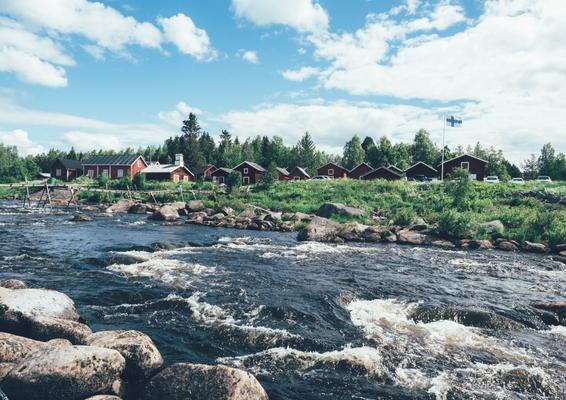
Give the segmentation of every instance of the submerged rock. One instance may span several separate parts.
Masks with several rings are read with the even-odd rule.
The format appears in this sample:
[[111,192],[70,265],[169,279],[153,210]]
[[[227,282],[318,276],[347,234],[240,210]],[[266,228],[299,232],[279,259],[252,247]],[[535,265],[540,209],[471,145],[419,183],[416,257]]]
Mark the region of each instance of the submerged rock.
[[148,377],[163,364],[163,359],[159,351],[154,344],[150,337],[139,331],[130,331],[118,330],[116,331],[105,331],[97,332],[89,336],[85,342],[89,345],[111,349],[118,351],[126,359],[126,366],[124,376],[128,378],[135,378]]
[[558,323],[562,324],[566,324],[566,301],[541,301],[539,302],[532,303],[532,305],[535,309],[542,310],[554,314],[557,318]]
[[325,218],[319,217],[314,217],[307,225],[307,226],[298,233],[298,240],[303,241],[313,241],[330,242],[341,241],[338,235],[341,227],[340,224]]
[[145,204],[139,203],[133,205],[128,209],[128,213],[133,214],[145,214],[148,212],[148,208]]
[[96,347],[80,346],[72,346],[66,347],[56,346],[35,352],[19,362],[6,376],[1,386],[11,400],[71,400],[85,398],[111,389],[112,384],[123,372],[125,365],[125,361],[118,351]]
[[361,208],[353,207],[344,205],[340,203],[325,203],[317,210],[316,216],[327,218],[336,215],[351,217],[359,217],[365,215],[365,210]]
[[89,222],[94,221],[94,218],[90,216],[83,214],[75,214],[71,219],[72,222]]
[[244,371],[219,365],[213,366],[183,363],[177,363],[165,369],[151,379],[148,385],[146,395],[146,400],[174,400],[197,399],[224,400],[267,400],[268,396],[263,388],[254,376]]
[[8,280],[4,280],[0,281],[0,287],[6,288],[9,289],[24,289],[28,288],[27,284],[24,282],[20,280],[14,279],[10,279]]

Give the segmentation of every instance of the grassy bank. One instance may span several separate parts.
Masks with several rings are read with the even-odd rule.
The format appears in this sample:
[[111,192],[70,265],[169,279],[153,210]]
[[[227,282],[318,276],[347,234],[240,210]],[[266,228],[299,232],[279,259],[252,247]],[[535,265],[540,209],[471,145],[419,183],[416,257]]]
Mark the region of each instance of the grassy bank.
[[[250,204],[275,211],[315,213],[323,202],[333,202],[362,207],[367,211],[367,216],[359,219],[362,223],[386,225],[407,225],[422,217],[428,224],[435,225],[438,235],[453,238],[488,238],[493,233],[472,229],[481,223],[499,219],[504,225],[503,237],[519,241],[543,242],[552,245],[566,242],[566,206],[551,203],[556,196],[566,196],[566,183],[545,185],[530,183],[525,185],[501,184],[493,185],[477,182],[453,182],[442,184],[416,184],[407,182],[337,180],[327,181],[278,182],[270,187],[243,188],[230,195],[220,196],[217,202],[208,200],[210,207],[226,205],[239,210]],[[370,217],[371,213],[382,218],[378,219]],[[348,221],[341,217],[340,222]]]

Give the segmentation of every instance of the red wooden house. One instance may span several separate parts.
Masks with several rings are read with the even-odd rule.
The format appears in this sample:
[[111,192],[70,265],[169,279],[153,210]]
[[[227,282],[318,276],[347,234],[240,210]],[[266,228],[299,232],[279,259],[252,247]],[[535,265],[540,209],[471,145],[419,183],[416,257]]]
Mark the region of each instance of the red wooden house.
[[[469,173],[470,179],[474,180],[483,181],[485,174],[485,168],[488,162],[475,156],[468,154],[464,154],[451,159],[444,162],[444,179],[446,179],[455,169],[460,168],[467,170]],[[442,163],[438,168],[437,166],[438,171],[442,171]]]
[[102,175],[106,175],[111,179],[121,179],[124,177],[128,177],[131,181],[140,172],[148,166],[143,157],[139,155],[115,155],[111,156],[94,156],[82,162],[83,170],[84,174],[94,179],[95,179]]
[[283,181],[289,180],[289,173],[287,169],[283,168],[277,167],[278,176],[278,180]]
[[289,174],[289,180],[306,180],[310,179],[310,177],[306,170],[302,168],[297,166],[292,169]]
[[392,169],[388,167],[383,166],[367,173],[361,176],[360,179],[365,180],[373,180],[377,179],[392,180],[399,180],[403,178],[403,174],[398,173],[397,171]]
[[82,175],[83,171],[80,161],[71,159],[57,158],[54,162],[51,167],[51,177],[60,180],[66,181],[70,181]]
[[174,164],[160,164],[158,163],[149,165],[149,166],[140,172],[145,174],[147,180],[169,181],[178,182],[187,182],[195,180],[195,175],[184,165],[183,154],[176,154]]
[[405,174],[408,179],[413,179],[416,177],[420,177],[424,176],[428,178],[438,178],[439,174],[438,170],[427,164],[421,161],[419,161],[405,170]]
[[348,173],[348,177],[352,179],[358,179],[362,176],[371,171],[373,171],[373,167],[367,163],[366,164],[365,162],[360,164],[354,168]]
[[200,179],[207,181],[213,180],[212,179],[212,173],[217,170],[217,167],[211,164],[205,165],[207,166],[197,168],[195,171],[195,175],[197,180]]
[[226,183],[227,178],[230,173],[234,172],[234,170],[227,168],[220,167],[222,168],[218,168],[213,172],[211,174],[211,178],[212,182],[220,184],[222,184]]
[[263,167],[256,163],[247,161],[245,161],[232,169],[238,172],[242,175],[242,185],[255,184],[260,183],[262,178],[262,174],[266,171]]
[[348,178],[348,170],[344,168],[333,162],[331,162],[317,169],[317,175],[328,176],[331,178]]

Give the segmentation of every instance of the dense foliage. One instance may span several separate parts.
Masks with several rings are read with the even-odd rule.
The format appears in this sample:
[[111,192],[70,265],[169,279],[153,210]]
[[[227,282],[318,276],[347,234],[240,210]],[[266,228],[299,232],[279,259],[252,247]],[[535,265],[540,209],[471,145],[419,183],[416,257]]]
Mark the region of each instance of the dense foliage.
[[[422,161],[433,166],[440,165],[442,152],[431,139],[429,133],[421,129],[415,135],[412,143],[393,143],[384,136],[375,141],[369,136],[362,141],[357,134],[346,142],[342,156],[328,154],[317,149],[312,137],[307,131],[294,146],[286,146],[281,137],[256,136],[248,138],[242,143],[227,130],[223,130],[217,143],[208,132],[202,130],[195,115],[191,113],[183,123],[180,135],[167,139],[163,145],[124,149],[120,154],[141,154],[147,161],[158,161],[162,163],[172,163],[176,153],[182,153],[186,163],[190,169],[196,169],[207,164],[231,168],[245,160],[255,162],[267,168],[270,164],[290,169],[296,166],[304,167],[310,175],[315,175],[318,167],[330,161],[342,163],[348,170],[363,162],[367,162],[374,167],[392,164],[404,169],[418,161]],[[523,172],[505,159],[501,150],[483,147],[478,143],[473,147],[464,148],[460,146],[454,149],[445,148],[445,158],[448,159],[463,153],[469,153],[488,161],[486,175],[497,175],[503,180],[513,177],[523,176],[532,180],[539,175],[548,175],[554,180],[566,180],[566,156],[562,153],[556,152],[550,143],[544,145],[539,156],[532,155],[522,166]],[[11,182],[36,179],[39,172],[48,172],[55,159],[59,157],[82,160],[94,155],[113,155],[119,152],[98,150],[77,153],[72,147],[69,153],[53,149],[46,153],[23,158],[18,155],[15,147],[0,145],[0,182]]]

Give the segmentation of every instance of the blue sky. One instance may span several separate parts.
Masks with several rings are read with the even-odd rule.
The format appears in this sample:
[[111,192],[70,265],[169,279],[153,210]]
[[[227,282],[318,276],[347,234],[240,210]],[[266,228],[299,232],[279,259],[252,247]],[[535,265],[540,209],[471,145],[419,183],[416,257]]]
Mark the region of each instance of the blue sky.
[[420,127],[429,130],[434,140],[441,143],[442,115],[455,113],[464,119],[464,128],[448,131],[448,145],[481,143],[503,149],[508,157],[518,162],[550,140],[562,152],[566,146],[565,124],[566,55],[563,43],[566,8],[561,0],[389,0],[218,0],[207,2],[196,0],[145,1],[31,0],[0,0],[0,142],[16,145],[24,155],[55,147],[64,149],[115,148],[159,143],[178,132],[179,121],[190,111],[196,111],[205,129],[216,136],[225,127],[242,138],[255,134],[280,135],[291,145],[308,129],[322,148],[336,153],[353,134],[390,137],[394,141],[410,139]]

